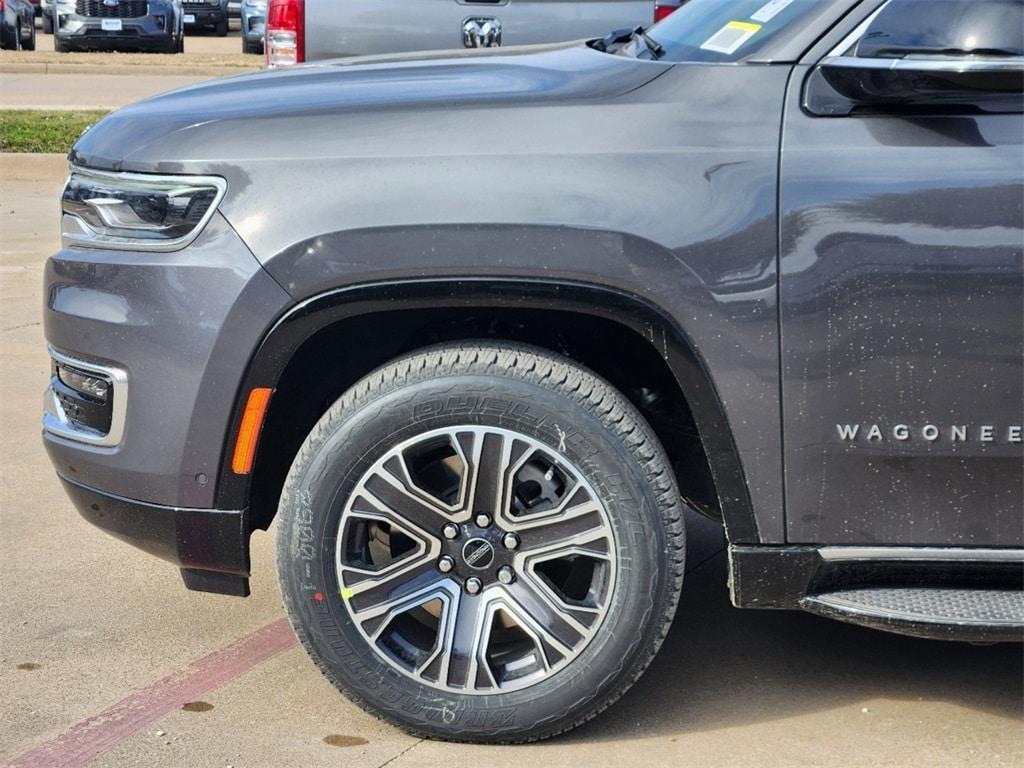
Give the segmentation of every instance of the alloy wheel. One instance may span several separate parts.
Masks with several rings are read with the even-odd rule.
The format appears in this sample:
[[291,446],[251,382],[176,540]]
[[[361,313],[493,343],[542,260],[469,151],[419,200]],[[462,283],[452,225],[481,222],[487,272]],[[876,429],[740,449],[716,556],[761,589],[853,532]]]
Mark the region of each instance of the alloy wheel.
[[582,474],[559,452],[521,433],[497,428],[466,425],[427,432],[392,448],[366,471],[343,506],[335,552],[339,590],[352,621],[374,652],[395,670],[428,686],[462,694],[490,694],[524,688],[546,679],[576,659],[590,643],[602,623],[615,585],[615,540],[603,503]]

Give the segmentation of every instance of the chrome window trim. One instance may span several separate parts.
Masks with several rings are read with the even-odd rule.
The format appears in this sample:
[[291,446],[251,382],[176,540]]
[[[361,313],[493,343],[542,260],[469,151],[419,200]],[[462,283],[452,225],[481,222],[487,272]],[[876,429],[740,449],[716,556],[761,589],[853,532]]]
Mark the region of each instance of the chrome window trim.
[[827,561],[872,560],[919,561],[1024,562],[1024,549],[971,548],[959,547],[917,547],[895,546],[868,547],[862,546],[826,546],[818,549],[819,555]]
[[[100,234],[79,217],[62,212],[61,225],[62,238],[65,246],[117,250],[138,250],[154,252],[167,252],[180,250],[193,242],[205,228],[218,209],[227,191],[227,181],[220,176],[177,175],[101,171],[71,164],[65,188],[72,177],[77,175],[124,182],[163,183],[215,187],[217,192],[213,203],[190,233],[182,237],[166,241],[107,237]],[[71,219],[83,234],[69,233],[66,229],[67,219]]]
[[847,67],[851,68],[922,72],[964,72],[975,71],[988,72],[1019,71],[1024,70],[1024,58],[1011,57],[1001,58],[990,58],[959,56],[930,57],[893,59],[883,58],[861,58],[850,56],[827,56],[820,64],[835,67]]
[[43,428],[45,432],[71,440],[101,447],[113,447],[120,444],[124,433],[127,409],[128,376],[124,370],[113,366],[102,365],[66,355],[48,345],[49,355],[56,361],[85,371],[102,375],[111,380],[112,415],[110,428],[107,434],[73,426],[63,410],[51,386],[47,387],[44,398]]

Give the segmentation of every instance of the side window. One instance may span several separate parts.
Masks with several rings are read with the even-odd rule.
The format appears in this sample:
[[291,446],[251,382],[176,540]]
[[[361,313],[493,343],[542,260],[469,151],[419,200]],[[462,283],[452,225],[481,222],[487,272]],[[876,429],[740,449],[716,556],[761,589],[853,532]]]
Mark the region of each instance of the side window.
[[879,113],[937,114],[1018,113],[1024,111],[1024,0],[889,0],[817,65],[805,82],[804,109],[821,117]]

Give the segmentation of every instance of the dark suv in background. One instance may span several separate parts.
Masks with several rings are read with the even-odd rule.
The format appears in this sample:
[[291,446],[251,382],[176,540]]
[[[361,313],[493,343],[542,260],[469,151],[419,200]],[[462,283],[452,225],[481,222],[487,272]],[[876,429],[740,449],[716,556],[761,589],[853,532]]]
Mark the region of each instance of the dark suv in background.
[[53,364],[44,417],[44,444],[73,503],[87,520],[179,567],[188,588],[241,596],[249,594],[249,536],[276,524],[279,581],[287,613],[303,646],[332,682],[365,708],[423,736],[494,742],[529,741],[561,733],[598,714],[626,691],[652,659],[669,627],[683,586],[685,505],[720,523],[728,544],[730,596],[737,607],[793,609],[920,637],[989,643],[1024,637],[1024,445],[1024,8],[1018,0],[691,0],[659,24],[585,42],[347,60],[203,83],[111,113],[77,140],[62,201],[63,248],[45,266],[45,329]]
[[190,33],[201,30],[213,30],[217,36],[226,36],[228,32],[228,0],[181,0],[186,30]]
[[178,53],[184,51],[184,27],[180,0],[53,0],[51,11],[53,19],[54,47],[56,51],[99,50],[142,51],[168,53]]

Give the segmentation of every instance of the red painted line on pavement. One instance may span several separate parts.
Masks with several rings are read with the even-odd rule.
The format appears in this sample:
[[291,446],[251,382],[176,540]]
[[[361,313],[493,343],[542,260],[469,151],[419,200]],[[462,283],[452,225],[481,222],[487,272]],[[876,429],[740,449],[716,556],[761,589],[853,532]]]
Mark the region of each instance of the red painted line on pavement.
[[242,675],[257,665],[294,646],[296,641],[287,620],[281,618],[190,664],[185,668],[131,694],[102,712],[79,722],[62,735],[17,757],[8,764],[8,768],[79,768],[88,764],[129,737],[183,704],[194,700]]

